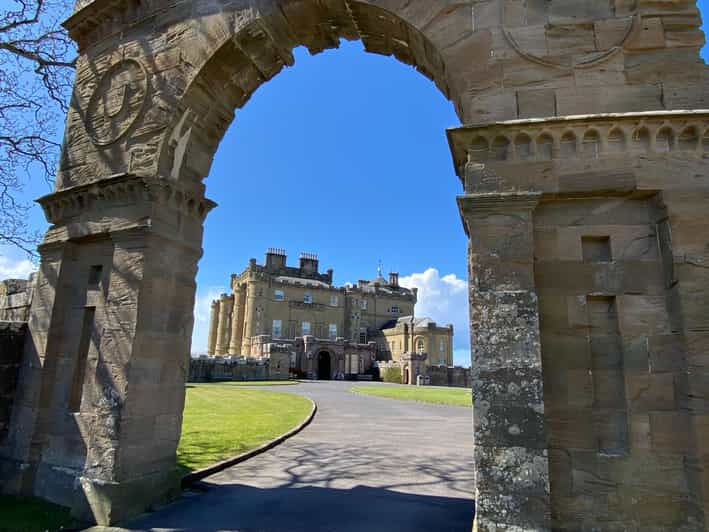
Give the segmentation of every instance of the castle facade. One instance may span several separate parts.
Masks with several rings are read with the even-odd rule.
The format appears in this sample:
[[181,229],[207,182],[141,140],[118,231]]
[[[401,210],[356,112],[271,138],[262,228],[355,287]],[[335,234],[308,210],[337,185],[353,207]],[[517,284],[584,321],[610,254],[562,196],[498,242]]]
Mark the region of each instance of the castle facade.
[[[414,318],[414,309],[417,299],[417,289],[400,286],[398,273],[391,273],[384,279],[380,266],[376,279],[358,281],[356,285],[334,286],[332,269],[321,274],[317,255],[301,254],[298,267],[288,266],[285,250],[269,249],[262,265],[252,258],[245,270],[231,276],[231,292],[212,302],[207,354],[214,356],[268,357],[275,346],[293,346],[292,367],[310,375],[325,378],[366,372],[375,361],[399,361],[402,355],[408,352],[424,355],[429,364],[452,364],[452,326],[439,327],[429,318]],[[327,364],[321,361],[322,357],[327,357]]]

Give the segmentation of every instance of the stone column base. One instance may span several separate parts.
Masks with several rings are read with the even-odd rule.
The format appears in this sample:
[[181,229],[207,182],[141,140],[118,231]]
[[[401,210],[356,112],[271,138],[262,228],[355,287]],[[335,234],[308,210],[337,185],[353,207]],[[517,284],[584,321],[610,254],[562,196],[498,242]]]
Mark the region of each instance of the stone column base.
[[0,483],[0,494],[15,495],[31,494],[31,489],[33,478],[33,472],[31,464],[13,459],[0,456],[0,479],[3,479]]
[[82,521],[95,522],[99,525],[109,526],[143,513],[154,506],[166,503],[179,496],[181,489],[180,483],[181,475],[176,468],[174,471],[155,473],[125,482],[110,482],[84,477],[79,478],[80,490],[77,494],[76,501],[72,508],[72,516]]

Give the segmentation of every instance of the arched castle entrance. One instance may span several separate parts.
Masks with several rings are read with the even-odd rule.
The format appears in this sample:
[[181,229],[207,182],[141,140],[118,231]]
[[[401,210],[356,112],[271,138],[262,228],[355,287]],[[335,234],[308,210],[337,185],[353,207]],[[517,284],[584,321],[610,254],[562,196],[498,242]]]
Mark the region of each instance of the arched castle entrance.
[[330,380],[332,377],[332,358],[331,354],[327,351],[319,351],[317,358],[317,378],[320,380]]
[[519,2],[515,0],[257,0],[228,2],[188,1],[80,0],[66,26],[81,49],[55,193],[39,200],[51,225],[40,248],[41,263],[20,384],[9,435],[0,448],[3,490],[38,494],[71,507],[106,524],[135,513],[177,489],[173,466],[179,436],[203,220],[215,204],[205,197],[204,180],[222,135],[254,90],[293,62],[292,49],[303,44],[313,53],[337,46],[339,39],[361,39],[367,51],[392,55],[429,77],[454,104],[463,126],[448,131],[455,167],[466,191],[457,199],[469,243],[476,484],[476,530],[569,528],[704,529],[709,501],[709,404],[706,398],[709,300],[707,174],[704,153],[709,152],[709,112],[693,110],[706,108],[706,70],[697,60],[702,39],[695,2]]

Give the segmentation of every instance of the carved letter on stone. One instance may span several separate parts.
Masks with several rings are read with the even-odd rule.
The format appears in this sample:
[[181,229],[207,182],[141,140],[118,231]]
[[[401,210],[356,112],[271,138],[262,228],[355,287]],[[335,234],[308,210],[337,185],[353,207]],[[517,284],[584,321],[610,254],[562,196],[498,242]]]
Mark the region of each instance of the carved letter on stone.
[[89,101],[86,113],[85,127],[93,143],[98,146],[107,146],[117,141],[125,135],[142,113],[147,99],[148,91],[148,83],[147,72],[141,63],[133,59],[124,59],[113,65],[102,76]]

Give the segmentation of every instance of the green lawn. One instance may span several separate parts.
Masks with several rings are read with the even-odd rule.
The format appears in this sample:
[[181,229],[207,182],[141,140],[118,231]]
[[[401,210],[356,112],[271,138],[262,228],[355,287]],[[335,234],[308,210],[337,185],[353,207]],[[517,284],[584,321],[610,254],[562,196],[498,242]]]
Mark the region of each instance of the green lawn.
[[280,380],[276,381],[229,381],[219,382],[218,384],[233,386],[268,386],[291,385],[297,384],[300,382],[296,380]]
[[[244,388],[253,385],[292,384],[296,381],[264,381],[260,382],[232,382],[188,385],[184,412],[182,437],[177,450],[178,465],[186,472],[204,467],[255,448],[287,432],[304,421],[312,409],[312,403],[303,397],[288,393]],[[47,530],[58,530],[75,525],[69,514],[69,509],[34,498],[0,496],[0,532],[41,532]]]
[[471,399],[471,390],[463,388],[446,388],[411,386],[356,386],[350,389],[353,392],[374,396],[388,398],[432,403],[471,407]]
[[305,420],[311,411],[312,403],[304,397],[287,393],[250,389],[230,383],[224,384],[189,384],[187,391],[183,422],[182,435],[177,451],[178,465],[186,470],[196,470],[255,448],[287,432]]
[[59,530],[75,525],[69,513],[69,509],[64,507],[52,504],[39,499],[27,497],[0,496],[0,532],[42,532],[46,530]]

